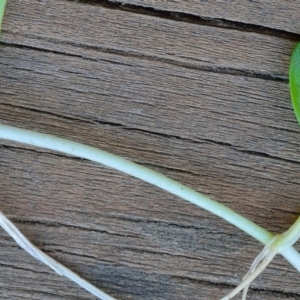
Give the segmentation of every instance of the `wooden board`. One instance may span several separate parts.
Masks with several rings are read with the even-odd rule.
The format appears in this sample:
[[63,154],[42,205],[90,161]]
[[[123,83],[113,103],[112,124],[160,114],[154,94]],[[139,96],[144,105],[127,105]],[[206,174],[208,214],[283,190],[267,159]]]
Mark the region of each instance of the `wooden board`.
[[267,35],[237,30],[230,30],[159,18],[141,14],[137,14],[69,1],[56,1],[50,5],[45,1],[22,0],[22,2],[16,1],[9,1],[7,5],[7,12],[4,21],[2,41],[13,45],[17,44],[46,50],[57,51],[77,56],[98,58],[99,54],[106,53],[122,55],[128,59],[134,57],[143,60],[157,61],[186,67],[191,69],[211,71],[221,73],[246,74],[250,76],[272,78],[286,78],[290,54],[295,44],[294,40],[289,40],[285,37],[271,37]]
[[[299,16],[300,12],[300,3],[296,1],[264,0],[253,1],[247,0],[228,1],[224,0],[218,1],[177,0],[176,1],[154,0],[111,0],[117,5],[121,5],[133,11],[138,10],[143,11],[141,8],[155,15],[163,15],[166,17],[177,19],[184,18],[192,20],[199,23],[208,23],[212,26],[232,27],[247,30],[263,32],[267,32],[273,29],[287,32],[277,32],[281,34],[294,33],[300,34]],[[82,2],[92,2],[97,3],[97,1],[89,0],[82,0]]]
[[[278,36],[197,24],[123,10],[119,6],[111,7],[67,1],[12,1],[8,2],[0,48],[0,119],[2,123],[53,134],[95,146],[152,168],[218,200],[273,232],[282,232],[290,226],[299,213],[299,174],[300,170],[299,137],[300,130],[291,107],[287,82],[288,60],[295,42],[288,36]],[[118,299],[219,299],[237,285],[262,246],[244,233],[209,213],[140,181],[85,160],[2,140],[0,162],[0,207],[35,244],[55,258]],[[1,232],[0,268],[1,299],[95,299],[80,288],[61,278],[19,249],[7,235]],[[282,257],[277,257],[264,274],[253,283],[248,299],[300,299],[299,275]]]

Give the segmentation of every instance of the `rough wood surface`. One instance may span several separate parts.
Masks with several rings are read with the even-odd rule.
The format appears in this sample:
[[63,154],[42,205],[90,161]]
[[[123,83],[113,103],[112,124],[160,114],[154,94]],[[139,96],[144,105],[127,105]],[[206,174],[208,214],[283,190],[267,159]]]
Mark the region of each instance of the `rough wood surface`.
[[[107,4],[83,3],[68,1],[26,1],[10,0],[8,4],[0,47],[0,122],[64,137],[101,148],[157,170],[225,204],[271,231],[282,232],[292,224],[299,212],[300,155],[299,150],[300,129],[291,110],[287,80],[288,60],[296,41],[290,35],[274,30],[273,34],[256,33],[242,28],[229,29],[189,22],[186,17],[180,20],[153,16],[136,1],[135,11]],[[55,258],[118,299],[219,299],[236,286],[262,246],[244,233],[209,213],[140,181],[85,160],[1,140],[0,173],[0,207],[35,244]],[[84,291],[56,274],[27,255],[5,234],[0,231],[0,269],[1,299],[95,299]],[[285,260],[278,256],[263,275],[253,283],[248,299],[300,299],[299,275]],[[169,2],[169,9],[176,11],[173,5],[181,2]],[[292,2],[286,5],[287,11],[297,5]],[[197,12],[201,6],[191,2]],[[232,20],[224,11],[223,19]]]
[[[283,37],[273,37],[253,32],[247,32],[239,30],[231,30],[159,18],[141,14],[132,13],[68,1],[56,1],[50,5],[43,1],[32,5],[32,0],[22,0],[22,2],[14,1],[8,2],[7,13],[4,23],[2,41],[11,44],[24,45],[40,49],[57,51],[87,58],[91,56],[96,59],[104,53],[123,55],[127,58],[133,57],[152,62],[175,64],[198,70],[199,68],[213,71],[231,73],[239,73],[262,77],[283,78],[287,73],[289,58],[295,42]],[[25,18],[21,18],[24,14]]]
[[[116,4],[126,5],[125,8],[133,10],[144,8],[148,13],[157,14],[164,14],[171,18],[184,18],[189,19],[195,22],[208,22],[216,26],[223,26],[232,27],[245,25],[244,30],[265,31],[269,29],[274,29],[300,34],[299,16],[300,12],[300,1],[260,0],[255,1],[249,0],[243,0],[229,1],[225,0],[213,1],[185,0],[133,0],[110,0]],[[93,2],[97,3],[97,0],[82,0],[82,2]],[[279,34],[282,32],[276,32]]]

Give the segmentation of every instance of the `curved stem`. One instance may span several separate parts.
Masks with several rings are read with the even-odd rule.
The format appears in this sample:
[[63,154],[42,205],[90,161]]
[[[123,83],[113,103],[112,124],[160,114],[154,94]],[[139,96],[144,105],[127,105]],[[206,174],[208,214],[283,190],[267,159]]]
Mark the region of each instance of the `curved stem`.
[[[247,233],[251,236],[266,245],[273,237],[271,233],[225,206],[197,192],[186,186],[159,173],[123,158],[98,149],[65,139],[50,135],[0,124],[0,138],[14,141],[53,150],[94,161],[115,169],[154,185],[182,198],[222,218]],[[282,255],[287,258],[290,263],[300,272],[300,254],[294,249],[290,247],[282,251]]]
[[272,236],[271,234],[257,225],[243,217],[221,204],[193,190],[188,187],[177,182],[159,173],[118,156],[95,148],[47,134],[43,134],[32,131],[17,128],[5,125],[0,125],[0,138],[11,140],[57,151],[94,161],[125,173],[149,183],[180,197],[198,206],[207,210],[231,223],[258,240],[264,243],[270,240]]

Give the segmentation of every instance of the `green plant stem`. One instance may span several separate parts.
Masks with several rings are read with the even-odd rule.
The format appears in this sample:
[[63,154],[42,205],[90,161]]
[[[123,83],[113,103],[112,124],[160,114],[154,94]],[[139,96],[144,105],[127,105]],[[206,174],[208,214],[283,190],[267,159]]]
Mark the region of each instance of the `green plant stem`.
[[6,0],[0,0],[0,31],[1,33],[1,29],[3,17],[5,9],[6,4]]
[[278,253],[282,253],[285,249],[294,244],[300,237],[300,217],[298,217],[298,218],[296,221],[288,230],[281,234],[279,236],[276,240],[274,244],[272,244],[273,248],[276,248],[278,252]]
[[[195,191],[190,188],[171,179],[159,173],[139,165],[121,157],[109,153],[90,146],[85,145],[65,139],[50,135],[0,124],[0,138],[23,143],[35,146],[53,150],[97,162],[135,177],[154,185],[196,205],[222,218],[237,227],[264,244],[266,244],[274,237],[271,233],[230,209],[223,205]],[[280,253],[300,272],[300,255],[294,248],[289,247]]]

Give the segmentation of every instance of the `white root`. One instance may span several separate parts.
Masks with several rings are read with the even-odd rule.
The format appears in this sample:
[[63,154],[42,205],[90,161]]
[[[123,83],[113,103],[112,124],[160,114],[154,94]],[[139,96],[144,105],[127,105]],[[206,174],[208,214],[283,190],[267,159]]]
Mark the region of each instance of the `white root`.
[[105,300],[116,300],[116,299],[108,295],[97,288],[90,283],[79,276],[75,273],[64,266],[50,257],[39,249],[28,240],[16,227],[9,219],[5,217],[5,216],[0,210],[0,226],[15,240],[17,244],[35,258],[39,260],[51,268],[57,273],[66,277],[75,282],[80,286],[86,290],[100,299]]
[[277,254],[277,250],[273,249],[270,248],[271,244],[278,238],[278,236],[274,236],[258,255],[254,260],[249,270],[243,278],[241,283],[230,293],[226,296],[221,299],[222,300],[229,300],[231,299],[241,291],[243,290],[242,300],[246,300],[248,290],[251,283],[260,273],[262,273],[275,256]]
[[246,279],[241,282],[239,286],[238,286],[229,294],[221,299],[222,300],[230,300],[242,290],[245,288],[247,288],[250,284],[259,274],[263,272],[263,271],[268,265],[270,263],[277,253],[277,251],[275,250],[271,250],[257,267]]

